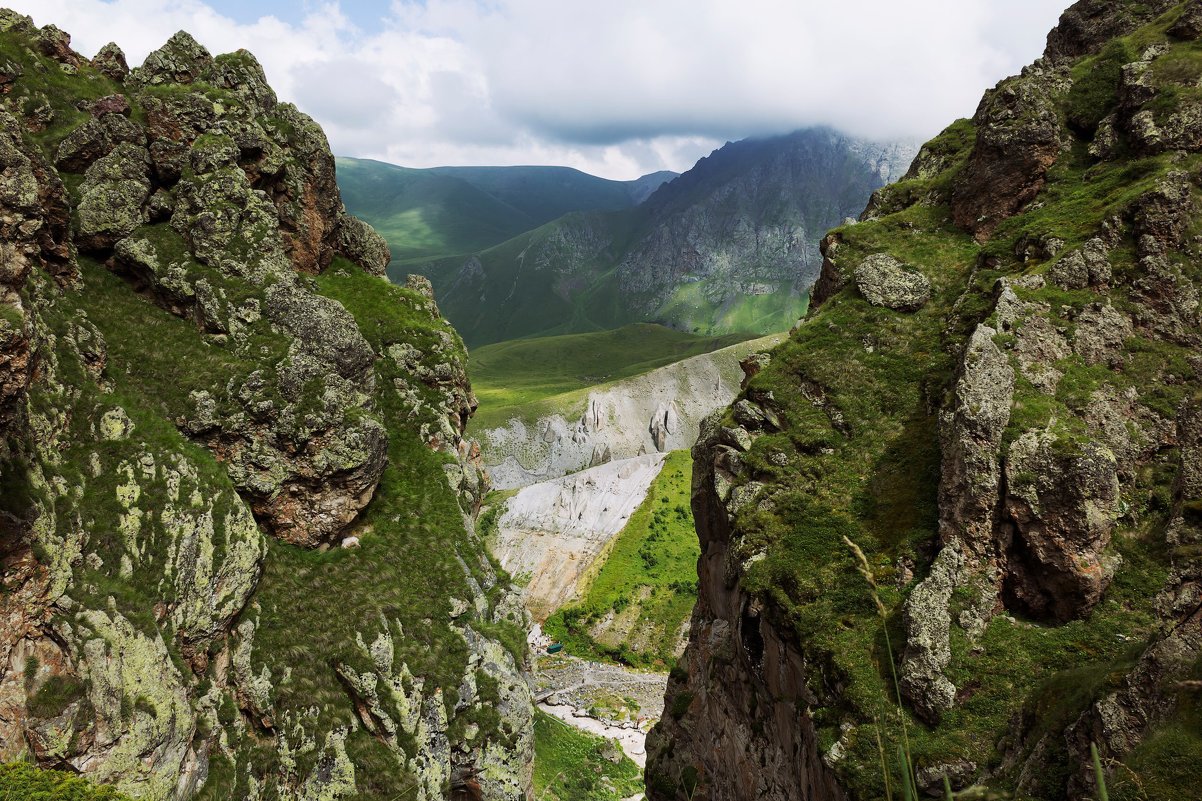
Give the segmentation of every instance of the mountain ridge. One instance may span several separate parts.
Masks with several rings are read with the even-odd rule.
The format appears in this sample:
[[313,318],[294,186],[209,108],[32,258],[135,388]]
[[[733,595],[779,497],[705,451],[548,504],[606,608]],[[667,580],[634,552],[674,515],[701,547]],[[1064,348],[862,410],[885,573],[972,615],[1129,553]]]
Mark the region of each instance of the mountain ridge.
[[698,162],[694,168],[660,187],[639,206],[619,212],[574,214],[471,256],[406,265],[430,277],[443,308],[473,346],[526,336],[571,333],[647,320],[702,334],[763,333],[788,329],[805,309],[804,291],[818,275],[817,232],[859,212],[871,192],[901,172],[915,149],[905,144],[878,146],[852,139],[822,127],[784,135],[731,143]]
[[570,167],[530,166],[408,168],[376,160],[339,157],[339,182],[349,208],[383,232],[393,251],[394,272],[400,276],[404,265],[434,257],[455,256],[487,249],[574,212],[617,211],[639,204],[660,182],[676,175],[662,170],[627,182],[604,179]]

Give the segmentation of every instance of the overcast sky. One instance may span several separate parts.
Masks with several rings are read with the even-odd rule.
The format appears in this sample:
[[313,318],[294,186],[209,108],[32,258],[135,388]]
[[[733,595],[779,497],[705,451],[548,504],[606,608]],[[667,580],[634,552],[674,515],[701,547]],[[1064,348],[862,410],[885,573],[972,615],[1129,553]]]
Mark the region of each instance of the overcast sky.
[[4,4],[72,33],[74,47],[89,57],[107,41],[117,41],[134,66],[178,29],[186,29],[215,54],[245,47],[257,55],[276,91],[322,123],[337,154],[375,158],[408,166],[460,164],[565,164],[608,177],[628,179],[660,168],[681,171],[725,141],[824,123],[867,138],[928,138],[957,117],[972,115],[982,91],[1039,56],[1046,34],[1070,0],[556,0],[345,0],[341,2],[223,0],[7,0]]

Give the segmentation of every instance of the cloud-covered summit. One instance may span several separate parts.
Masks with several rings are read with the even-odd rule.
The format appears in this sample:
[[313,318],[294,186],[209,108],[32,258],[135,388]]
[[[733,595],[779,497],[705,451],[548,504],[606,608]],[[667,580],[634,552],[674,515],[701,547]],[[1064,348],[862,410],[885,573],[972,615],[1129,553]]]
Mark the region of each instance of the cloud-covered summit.
[[237,3],[226,0],[10,0],[6,3],[44,24],[51,22],[73,34],[75,47],[89,56],[110,39],[119,42],[134,65],[178,29],[186,29],[215,53],[246,47],[260,58],[274,87],[324,124],[336,152],[411,165],[557,163],[620,179],[662,168],[682,170],[725,140],[825,123],[865,138],[928,137],[956,117],[970,115],[983,89],[1034,59],[1066,0],[843,0],[653,0],[396,0],[391,3]]

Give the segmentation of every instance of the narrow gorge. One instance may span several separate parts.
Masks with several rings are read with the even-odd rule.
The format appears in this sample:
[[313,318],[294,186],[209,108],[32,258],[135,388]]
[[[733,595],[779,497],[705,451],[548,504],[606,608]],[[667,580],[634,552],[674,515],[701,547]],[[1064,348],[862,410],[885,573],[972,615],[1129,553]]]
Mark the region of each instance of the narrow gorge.
[[[756,0],[745,8],[699,0],[686,9],[616,0],[602,11],[554,2],[227,5],[223,0],[86,0],[54,6],[0,14],[0,801],[1190,801],[1202,785],[1202,0],[1077,0],[1037,45],[1024,44],[1044,3],[891,4],[852,0],[845,9]],[[1019,65],[955,119],[928,124],[966,85],[980,91]],[[195,22],[190,32],[142,41],[168,18]],[[201,42],[256,46],[217,55]],[[77,41],[54,24],[84,23]]]

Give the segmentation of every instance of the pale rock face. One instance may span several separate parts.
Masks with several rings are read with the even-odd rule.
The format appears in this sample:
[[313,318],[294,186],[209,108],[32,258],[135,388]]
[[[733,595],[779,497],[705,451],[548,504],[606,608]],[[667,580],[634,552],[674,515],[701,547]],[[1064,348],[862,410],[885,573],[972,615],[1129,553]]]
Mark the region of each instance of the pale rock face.
[[506,502],[505,510],[498,520],[496,538],[491,548],[505,570],[514,576],[531,578],[522,591],[526,605],[538,620],[544,620],[563,604],[576,597],[578,584],[642,502],[651,484],[663,466],[664,454],[656,453],[611,462],[564,477],[526,486]]
[[510,489],[552,479],[609,461],[688,448],[696,441],[701,419],[732,401],[738,392],[741,375],[739,362],[751,352],[769,348],[780,339],[771,337],[754,340],[680,362],[591,391],[578,420],[573,424],[561,414],[538,419],[533,425],[515,418],[506,427],[476,432],[480,439],[483,459],[492,479],[494,488]]

